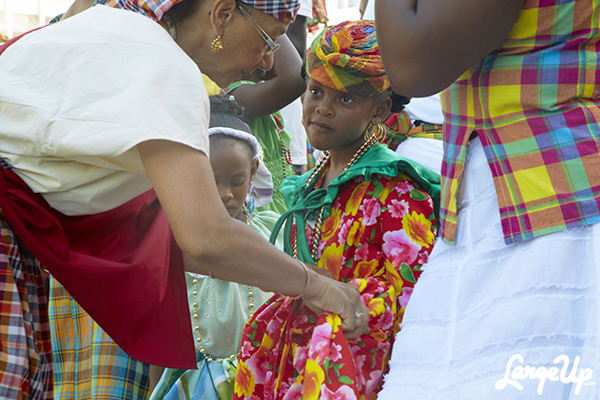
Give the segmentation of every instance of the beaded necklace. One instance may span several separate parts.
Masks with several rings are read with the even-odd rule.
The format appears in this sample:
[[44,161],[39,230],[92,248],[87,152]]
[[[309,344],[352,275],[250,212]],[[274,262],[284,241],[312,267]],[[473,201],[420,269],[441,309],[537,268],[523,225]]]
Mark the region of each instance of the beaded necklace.
[[[204,357],[208,362],[217,363],[223,363],[226,359],[233,360],[237,359],[238,355],[237,353],[224,358],[212,357],[208,355],[204,348],[202,344],[202,338],[200,335],[200,328],[198,324],[199,317],[198,312],[198,303],[197,299],[198,291],[197,286],[198,280],[196,276],[192,281],[194,285],[194,289],[192,293],[194,297],[194,301],[192,305],[194,310],[193,319],[194,317],[194,330],[197,336],[196,340],[200,348],[200,351]],[[253,297],[252,286],[248,286],[249,310],[249,316],[252,316],[254,312],[254,301]],[[243,210],[245,218],[247,224],[249,224],[249,218],[245,206],[244,204]]]
[[283,175],[285,179],[287,177],[286,168],[286,162],[289,166],[292,164],[291,155],[291,150],[285,146],[281,131],[277,122],[276,118],[271,113],[270,118],[274,125],[277,133],[281,148],[282,156],[281,155]]
[[[313,240],[313,245],[311,251],[311,256],[314,261],[317,262],[318,247],[322,232],[322,227],[324,210],[324,206],[321,205],[311,237]],[[372,134],[361,146],[341,173],[340,175],[353,165],[364,155],[371,145],[379,142],[379,134]],[[304,190],[314,184],[314,183],[321,174],[323,170],[330,160],[330,153],[326,151],[323,158],[318,163],[301,189]],[[297,248],[298,242],[298,235],[296,234],[294,239],[293,248],[293,254],[295,258],[298,258]]]

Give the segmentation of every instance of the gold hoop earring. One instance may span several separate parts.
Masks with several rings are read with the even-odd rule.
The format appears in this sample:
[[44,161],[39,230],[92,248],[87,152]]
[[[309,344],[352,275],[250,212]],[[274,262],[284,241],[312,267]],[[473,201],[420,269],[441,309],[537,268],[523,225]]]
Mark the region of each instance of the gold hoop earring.
[[224,48],[222,42],[221,37],[219,34],[213,41],[211,45],[211,48],[212,52],[216,53]]

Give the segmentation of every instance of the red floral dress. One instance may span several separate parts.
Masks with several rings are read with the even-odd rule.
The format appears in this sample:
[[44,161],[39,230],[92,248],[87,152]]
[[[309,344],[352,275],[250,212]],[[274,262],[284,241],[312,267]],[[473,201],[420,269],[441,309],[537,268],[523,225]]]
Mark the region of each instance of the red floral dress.
[[[235,385],[234,399],[345,399],[368,399],[379,390],[393,339],[416,280],[420,274],[420,266],[426,263],[433,246],[435,234],[435,222],[432,199],[406,175],[400,173],[392,178],[373,174],[369,182],[360,176],[344,184],[333,201],[330,215],[323,221],[321,238],[318,248],[318,267],[329,269],[336,279],[356,285],[360,288],[363,301],[370,311],[368,330],[359,339],[347,340],[343,335],[340,316],[325,312],[319,317],[300,302],[276,295],[257,311],[245,327]],[[312,228],[307,226],[307,237],[312,237]]]

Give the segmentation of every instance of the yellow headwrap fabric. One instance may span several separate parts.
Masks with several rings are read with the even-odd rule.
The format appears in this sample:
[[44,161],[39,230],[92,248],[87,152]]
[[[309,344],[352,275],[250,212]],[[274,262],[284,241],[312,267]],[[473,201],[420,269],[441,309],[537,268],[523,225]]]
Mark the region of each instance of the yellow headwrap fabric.
[[307,55],[306,69],[309,76],[316,81],[331,88],[364,97],[375,96],[387,90],[390,86],[379,52],[374,23],[369,21],[346,21],[322,32],[312,43]]

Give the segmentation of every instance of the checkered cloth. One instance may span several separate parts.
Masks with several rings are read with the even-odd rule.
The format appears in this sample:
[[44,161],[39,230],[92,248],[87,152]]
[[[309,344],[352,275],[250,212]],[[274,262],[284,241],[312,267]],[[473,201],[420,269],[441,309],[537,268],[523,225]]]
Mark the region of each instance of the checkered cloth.
[[300,7],[300,3],[299,0],[239,0],[243,3],[253,7],[277,19],[285,22],[289,22],[295,19],[296,16]]
[[44,279],[38,262],[29,251],[25,249],[4,217],[0,215],[0,223],[2,246],[0,246],[0,399],[53,399],[53,379],[52,358],[47,306]]
[[379,51],[374,22],[364,21],[351,22],[347,21],[327,29],[314,39],[307,54],[306,69],[309,76],[316,81],[330,88],[356,95],[366,97],[378,95],[390,87],[390,83],[385,72]]
[[143,400],[149,396],[149,364],[143,363],[132,358],[125,353],[93,320],[69,294],[57,280],[51,277],[50,282],[49,307],[50,325],[54,363],[54,394],[57,399],[92,399],[99,400],[120,399]]
[[93,5],[102,4],[112,7],[133,11],[151,18],[157,22],[161,20],[163,15],[172,7],[183,0],[96,0]]
[[[183,0],[96,0],[94,4],[104,4],[113,7],[133,11],[147,16],[159,22],[166,11]],[[279,20],[289,22],[294,19],[300,7],[299,0],[240,0],[241,2],[257,9]]]
[[453,242],[457,221],[456,195],[466,160],[466,146],[473,129],[481,139],[494,179],[506,244],[517,242],[554,232],[600,222],[600,58],[598,54],[600,31],[599,5],[597,0],[566,0],[546,2],[526,0],[520,16],[503,44],[462,75],[442,96],[446,124],[444,128],[444,159],[442,167],[442,237],[448,242]]

